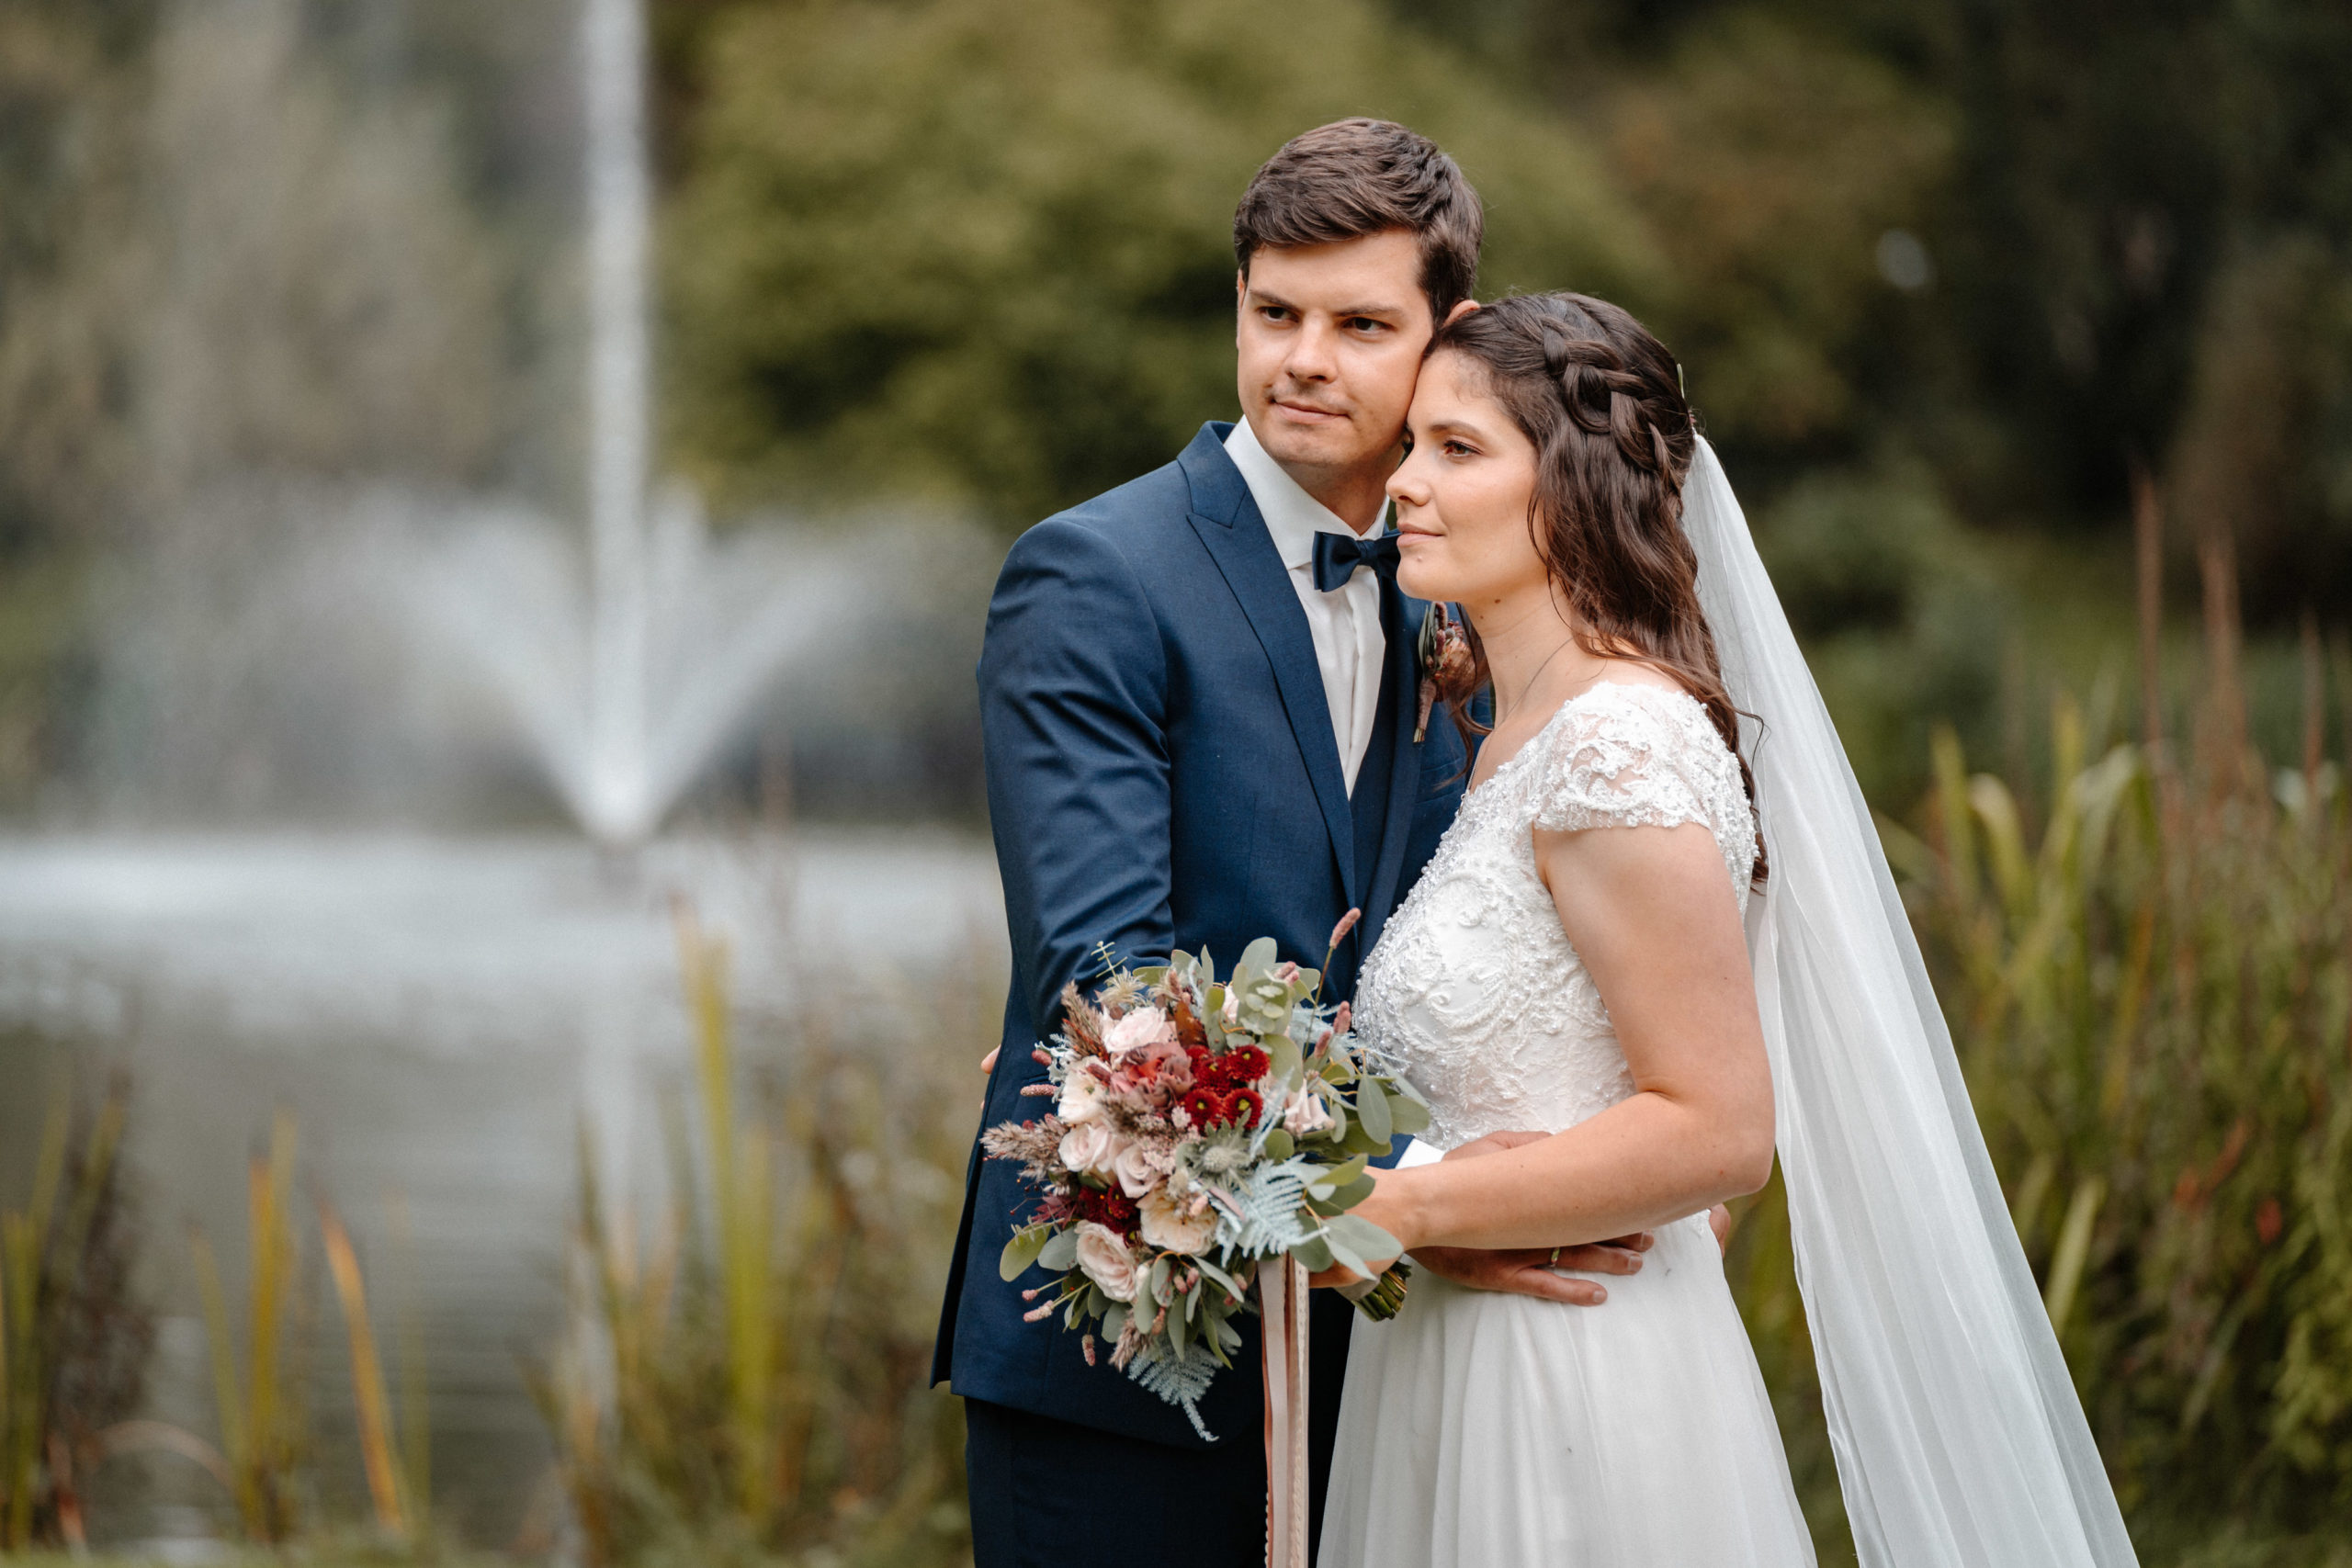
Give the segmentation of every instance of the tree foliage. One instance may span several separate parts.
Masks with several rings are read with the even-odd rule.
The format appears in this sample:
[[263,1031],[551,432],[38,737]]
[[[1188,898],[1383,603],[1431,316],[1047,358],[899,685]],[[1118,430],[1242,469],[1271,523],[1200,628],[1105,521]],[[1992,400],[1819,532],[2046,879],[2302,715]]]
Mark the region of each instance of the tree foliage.
[[[1399,118],[1436,137],[1462,162],[1490,206],[1486,289],[1573,285],[1648,302],[1658,270],[1643,224],[1610,187],[1595,146],[1548,112],[1500,94],[1466,61],[1399,34],[1375,11],[1349,0],[1313,0],[1272,16],[1240,0],[1170,4],[940,0],[921,6],[741,6],[712,24],[686,169],[667,226],[673,448],[713,491],[743,498],[893,488],[972,502],[1007,523],[1025,523],[1168,460],[1205,417],[1231,417],[1234,201],[1258,164],[1297,130],[1354,112]],[[1299,70],[1297,41],[1309,39],[1314,69]]]

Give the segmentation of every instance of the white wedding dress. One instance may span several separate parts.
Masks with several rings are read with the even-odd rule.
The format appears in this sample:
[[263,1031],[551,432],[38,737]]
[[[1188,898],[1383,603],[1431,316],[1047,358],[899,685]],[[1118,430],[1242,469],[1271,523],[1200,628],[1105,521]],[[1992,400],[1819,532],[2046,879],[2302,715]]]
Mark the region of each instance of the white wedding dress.
[[[1318,1559],[1321,1568],[1789,1568],[1815,1562],[1768,1398],[1703,1213],[1666,1224],[1638,1275],[1606,1278],[1607,1303],[1590,1308],[1459,1288],[1421,1270],[1393,1322],[1355,1324]],[[1757,842],[1737,763],[1696,701],[1676,691],[1602,682],[1563,705],[1544,728],[1474,791],[1363,968],[1355,1002],[1356,1029],[1425,1092],[1434,1114],[1425,1140],[1442,1149],[1503,1129],[1565,1130],[1634,1091],[1604,1002],[1566,936],[1534,860],[1531,830],[1702,824],[1713,834],[1744,912]]]

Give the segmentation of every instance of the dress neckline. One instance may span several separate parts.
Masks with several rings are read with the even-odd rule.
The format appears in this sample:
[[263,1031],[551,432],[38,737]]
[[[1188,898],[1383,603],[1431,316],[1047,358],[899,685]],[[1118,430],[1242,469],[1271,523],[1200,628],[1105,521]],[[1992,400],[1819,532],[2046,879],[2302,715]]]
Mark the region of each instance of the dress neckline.
[[1606,688],[1632,693],[1651,692],[1662,697],[1697,704],[1697,699],[1679,687],[1670,689],[1641,683],[1601,679],[1593,681],[1581,690],[1562,700],[1539,729],[1502,761],[1486,780],[1468,788],[1462,798],[1461,808],[1466,808],[1471,800],[1487,793],[1525,756],[1536,750],[1566,714],[1583,701]]

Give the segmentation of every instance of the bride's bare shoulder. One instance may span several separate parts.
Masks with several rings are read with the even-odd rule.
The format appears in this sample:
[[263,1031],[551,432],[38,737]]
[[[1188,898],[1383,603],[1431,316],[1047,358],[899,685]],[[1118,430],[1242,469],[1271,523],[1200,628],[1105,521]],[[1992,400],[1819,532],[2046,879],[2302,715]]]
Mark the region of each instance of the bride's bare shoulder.
[[1657,690],[1675,694],[1690,695],[1688,686],[1674,674],[1657,665],[1636,658],[1619,657],[1611,659],[1605,670],[1591,684],[1595,686],[1605,684]]

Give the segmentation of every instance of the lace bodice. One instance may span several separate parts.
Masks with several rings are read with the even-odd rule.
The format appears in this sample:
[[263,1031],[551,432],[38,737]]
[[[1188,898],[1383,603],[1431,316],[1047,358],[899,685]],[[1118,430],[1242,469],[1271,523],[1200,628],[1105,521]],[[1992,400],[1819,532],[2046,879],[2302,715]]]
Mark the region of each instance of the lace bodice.
[[1503,1129],[1558,1131],[1628,1097],[1634,1087],[1598,988],[1567,939],[1535,863],[1532,829],[1704,824],[1714,836],[1744,914],[1757,843],[1738,764],[1698,702],[1679,691],[1601,682],[1565,703],[1543,729],[1468,795],[1415,888],[1390,919],[1360,978],[1354,1010],[1358,1032],[1423,1090],[1434,1113],[1426,1139],[1443,1148]]

